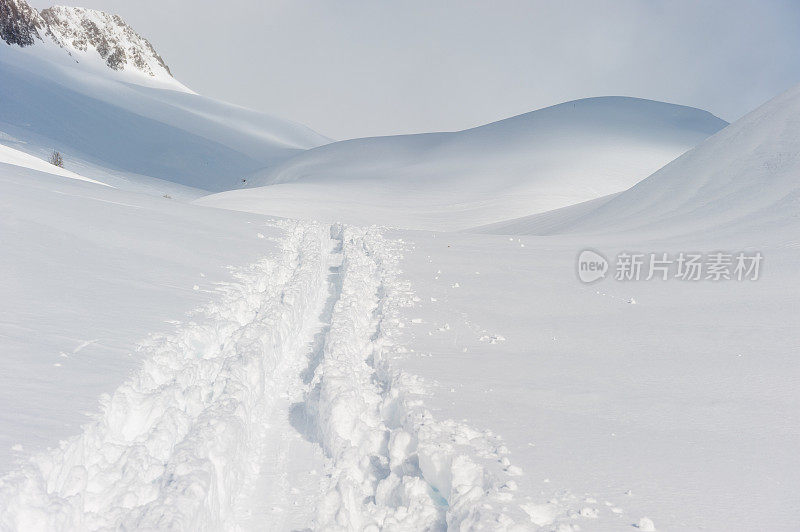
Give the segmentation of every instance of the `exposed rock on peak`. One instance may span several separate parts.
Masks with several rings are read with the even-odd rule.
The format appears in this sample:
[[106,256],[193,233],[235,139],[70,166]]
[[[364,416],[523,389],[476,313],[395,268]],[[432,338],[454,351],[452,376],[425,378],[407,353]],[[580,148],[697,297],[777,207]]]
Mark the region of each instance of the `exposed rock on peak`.
[[46,37],[78,59],[83,54],[97,53],[113,71],[131,70],[143,73],[151,77],[172,78],[170,70],[148,40],[137,33],[118,16],[84,8],[57,6],[46,9],[39,13],[24,0],[0,0],[0,38],[8,44],[22,47],[33,46],[37,41],[46,41]]
[[124,70],[130,66],[153,77],[163,73],[171,76],[169,68],[155,50],[149,41],[138,34],[117,15],[112,15],[99,11],[75,7],[55,6],[42,11],[41,15],[53,32],[60,36],[65,45],[84,52],[92,48],[96,51],[109,67],[115,70]]
[[0,38],[10,45],[14,44],[23,47],[33,45],[36,39],[42,40],[42,36],[46,31],[47,26],[40,14],[23,0],[0,0]]

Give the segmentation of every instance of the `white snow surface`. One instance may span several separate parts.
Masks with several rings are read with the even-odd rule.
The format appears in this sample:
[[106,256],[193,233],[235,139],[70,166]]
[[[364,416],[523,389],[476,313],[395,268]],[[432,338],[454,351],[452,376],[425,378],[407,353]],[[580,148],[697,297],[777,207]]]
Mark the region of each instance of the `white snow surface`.
[[800,86],[796,86],[758,108],[625,192],[573,207],[487,226],[478,231],[508,234],[602,233],[646,234],[661,238],[693,233],[699,230],[722,237],[737,234],[745,238],[749,235],[776,240],[781,243],[794,239],[800,202],[800,156],[797,126],[800,121]]
[[378,223],[407,228],[437,230],[458,230],[562,207],[627,189],[726,125],[724,121],[704,111],[682,106],[633,98],[603,97],[569,102],[461,132],[358,139],[329,144],[302,153],[251,178],[247,184],[268,185],[257,189],[232,191],[200,200],[204,204],[291,217],[364,224]]
[[87,177],[129,190],[194,198],[204,193],[240,187],[250,174],[299,152],[329,142],[326,138],[301,125],[195,94],[171,82],[125,71],[114,72],[99,60],[77,62],[52,42],[38,43],[30,47],[6,46],[0,48],[0,143],[44,159],[53,148],[64,154],[65,167]]
[[[400,258],[401,243],[386,241],[379,230],[281,221],[272,227],[285,232],[273,257],[233,271],[233,280],[220,286],[211,302],[171,333],[153,336],[139,344],[142,368],[101,401],[101,413],[77,435],[62,442],[58,448],[33,455],[29,461],[0,481],[0,524],[4,529],[93,530],[112,528],[206,530],[231,529],[248,519],[248,509],[241,506],[250,486],[257,484],[268,441],[288,437],[269,431],[267,422],[279,396],[306,390],[295,409],[304,415],[306,434],[318,442],[328,455],[326,483],[320,478],[314,528],[336,530],[362,529],[368,526],[411,530],[468,527],[514,528],[516,513],[507,509],[514,497],[502,492],[508,469],[507,451],[497,438],[460,423],[436,420],[419,399],[425,390],[413,376],[396,370],[386,362],[397,349],[392,341],[400,329],[399,310],[412,303],[410,288],[396,278],[396,263]],[[324,335],[319,351],[308,354],[305,348],[317,333]],[[73,356],[101,340],[89,340],[74,349]],[[85,189],[86,197],[100,193],[94,189]],[[21,178],[36,179],[42,176],[23,174]],[[313,376],[304,383],[301,374]]]
[[[49,57],[54,48],[0,49],[0,243],[0,530],[635,530],[791,530],[797,527],[795,487],[800,479],[800,366],[798,359],[800,232],[798,180],[800,86],[725,128],[636,185],[659,156],[667,162],[721,127],[719,120],[696,110],[638,100],[606,98],[574,102],[465,132],[355,141],[299,152],[322,140],[305,130],[178,90],[132,82]],[[586,248],[614,257],[618,252],[760,252],[765,260],[758,282],[578,281],[575,259]],[[235,210],[215,209],[161,196],[164,191],[191,198],[206,190],[231,188],[230,175],[272,165],[262,176],[283,176],[282,183],[211,196],[198,202]],[[52,148],[65,152],[67,172],[43,162]],[[508,218],[592,198],[587,202],[522,219]],[[318,221],[275,219],[262,213],[322,219]]]
[[21,151],[2,145],[0,145],[0,163],[8,164],[41,171],[52,174],[79,180],[102,184],[98,181],[83,176],[60,167],[55,166],[47,161],[38,158]]

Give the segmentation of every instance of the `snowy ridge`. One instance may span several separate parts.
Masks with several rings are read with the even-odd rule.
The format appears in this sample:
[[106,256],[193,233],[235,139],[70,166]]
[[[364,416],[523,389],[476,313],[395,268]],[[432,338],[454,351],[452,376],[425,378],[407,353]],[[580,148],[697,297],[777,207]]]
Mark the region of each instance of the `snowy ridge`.
[[232,522],[238,490],[255,472],[263,422],[287,361],[303,341],[305,323],[317,313],[325,275],[321,267],[329,234],[320,225],[297,225],[287,238],[280,261],[264,261],[236,273],[237,281],[221,287],[221,300],[208,306],[196,322],[190,322],[173,334],[154,339],[142,348],[151,354],[140,373],[119,388],[112,396],[103,400],[103,414],[80,435],[53,452],[33,459],[25,468],[4,478],[0,484],[0,526],[3,530],[134,528],[220,529]]
[[501,509],[512,504],[514,483],[503,478],[510,474],[521,474],[504,455],[508,453],[498,438],[452,421],[437,422],[421,403],[424,390],[417,378],[391,368],[390,359],[403,349],[391,343],[400,325],[396,312],[414,300],[408,285],[396,278],[400,242],[385,241],[377,228],[345,227],[342,231],[343,258],[340,293],[334,309],[321,360],[317,365],[306,407],[309,415],[317,424],[317,436],[332,460],[332,486],[319,509],[319,528],[326,530],[362,530],[374,527],[388,530],[511,529],[516,522]]

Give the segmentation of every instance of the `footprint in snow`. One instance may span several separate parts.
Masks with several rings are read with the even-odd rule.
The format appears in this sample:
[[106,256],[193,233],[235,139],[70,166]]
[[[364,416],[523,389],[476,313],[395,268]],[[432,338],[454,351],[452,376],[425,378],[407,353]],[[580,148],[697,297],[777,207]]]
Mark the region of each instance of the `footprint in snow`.
[[585,507],[580,510],[580,516],[587,518],[597,518],[599,517],[599,513],[598,509],[589,507]]
[[506,338],[500,335],[484,335],[479,338],[479,341],[486,342],[491,344],[495,344],[506,341]]
[[646,517],[642,517],[637,523],[633,525],[635,527],[644,532],[656,532],[656,529],[652,520]]

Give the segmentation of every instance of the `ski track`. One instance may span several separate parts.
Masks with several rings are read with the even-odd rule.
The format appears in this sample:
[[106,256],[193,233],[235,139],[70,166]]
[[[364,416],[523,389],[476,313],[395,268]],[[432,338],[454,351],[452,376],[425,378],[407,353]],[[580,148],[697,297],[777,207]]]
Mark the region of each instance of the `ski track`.
[[[92,530],[115,529],[238,530],[252,518],[248,502],[259,496],[258,486],[275,477],[287,505],[296,489],[290,485],[287,460],[292,456],[293,440],[302,436],[322,448],[328,460],[317,486],[306,487],[306,495],[316,499],[316,519],[307,525],[320,530],[512,530],[532,528],[526,510],[514,501],[515,477],[523,472],[511,465],[499,436],[451,421],[437,421],[424,406],[425,387],[421,380],[394,367],[390,362],[406,350],[393,342],[401,328],[400,310],[415,301],[410,285],[396,277],[404,243],[383,238],[380,229],[298,222],[276,222],[286,230],[279,256],[235,271],[233,282],[220,284],[217,298],[171,334],[152,337],[140,346],[146,356],[141,370],[112,394],[101,399],[102,412],[83,432],[55,449],[31,458],[23,467],[0,480],[0,529],[5,530]],[[263,529],[282,529],[287,517],[278,515]],[[287,435],[288,420],[296,432]],[[278,497],[277,486],[268,493]]]

